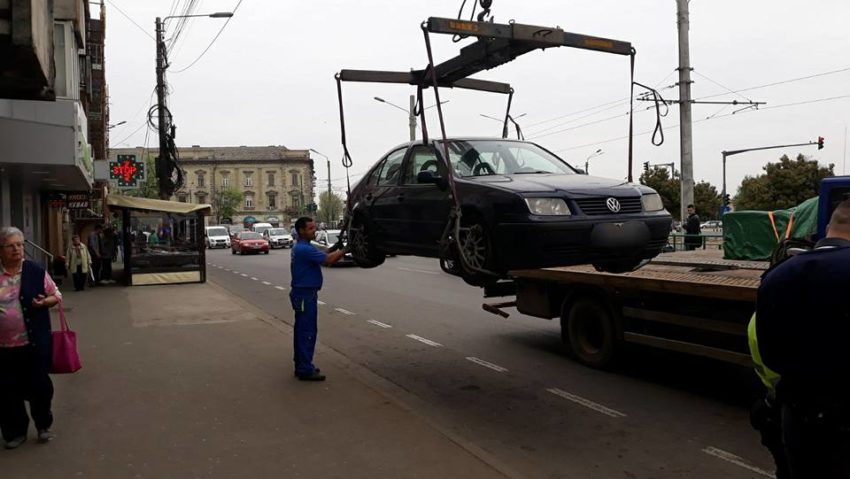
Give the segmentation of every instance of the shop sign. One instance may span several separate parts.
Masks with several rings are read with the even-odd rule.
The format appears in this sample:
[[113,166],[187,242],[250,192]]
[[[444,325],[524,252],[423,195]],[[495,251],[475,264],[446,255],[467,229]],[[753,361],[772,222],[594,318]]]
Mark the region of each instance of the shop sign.
[[91,205],[90,193],[86,192],[79,192],[75,193],[66,193],[65,198],[66,205],[68,209],[89,209]]

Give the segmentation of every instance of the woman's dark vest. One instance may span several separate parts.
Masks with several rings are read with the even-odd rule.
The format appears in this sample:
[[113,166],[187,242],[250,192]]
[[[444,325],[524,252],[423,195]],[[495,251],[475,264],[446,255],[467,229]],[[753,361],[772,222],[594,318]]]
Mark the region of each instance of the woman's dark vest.
[[49,368],[52,358],[52,340],[50,316],[48,308],[35,308],[32,304],[33,300],[40,295],[47,295],[44,288],[45,270],[37,264],[30,261],[24,261],[21,274],[20,293],[20,300],[30,346],[34,348],[37,354],[41,359],[44,367]]

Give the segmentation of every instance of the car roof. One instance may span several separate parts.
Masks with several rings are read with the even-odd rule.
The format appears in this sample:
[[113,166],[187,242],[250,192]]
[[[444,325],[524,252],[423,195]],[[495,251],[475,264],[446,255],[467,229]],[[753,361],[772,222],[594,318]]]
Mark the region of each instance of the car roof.
[[[447,137],[446,141],[498,141],[503,142],[532,143],[531,141],[497,137],[487,137],[465,136],[459,136],[455,137]],[[401,143],[391,149],[395,150],[402,147],[409,147],[415,145],[423,145],[423,140],[415,140]],[[442,137],[433,138],[432,136],[427,143],[428,145],[432,145],[436,142],[441,142],[443,141]]]

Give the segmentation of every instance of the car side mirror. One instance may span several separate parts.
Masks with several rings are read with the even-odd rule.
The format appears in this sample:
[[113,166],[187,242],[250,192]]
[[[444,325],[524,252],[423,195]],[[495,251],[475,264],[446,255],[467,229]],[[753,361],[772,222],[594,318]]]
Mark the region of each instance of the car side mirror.
[[578,174],[586,175],[588,174],[585,170],[580,168],[576,168]]
[[446,180],[437,173],[433,171],[429,170],[420,171],[417,175],[417,183],[422,184],[433,184],[441,189],[445,189],[448,185]]

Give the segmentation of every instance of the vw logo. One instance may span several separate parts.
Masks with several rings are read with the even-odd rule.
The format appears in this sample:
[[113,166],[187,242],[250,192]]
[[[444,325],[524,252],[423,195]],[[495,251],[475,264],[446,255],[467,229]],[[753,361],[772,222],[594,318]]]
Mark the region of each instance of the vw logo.
[[606,200],[606,205],[609,210],[614,213],[620,212],[621,206],[619,202],[616,198],[611,197]]

